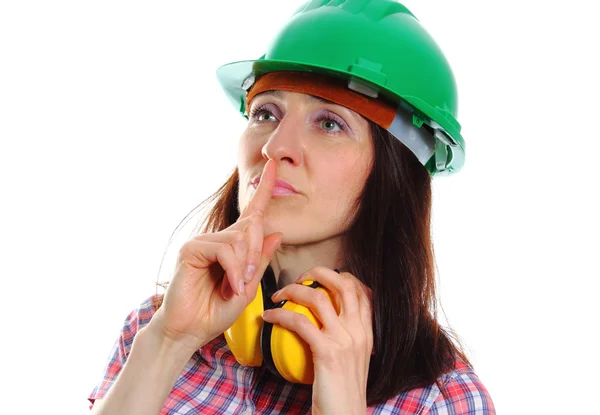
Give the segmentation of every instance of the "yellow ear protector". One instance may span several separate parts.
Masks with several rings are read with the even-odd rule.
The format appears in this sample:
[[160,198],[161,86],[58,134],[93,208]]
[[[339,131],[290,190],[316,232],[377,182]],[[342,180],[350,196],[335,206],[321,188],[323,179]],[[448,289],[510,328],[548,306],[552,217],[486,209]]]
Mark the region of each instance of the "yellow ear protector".
[[[307,343],[295,333],[276,324],[264,322],[261,316],[264,310],[276,308],[284,308],[305,315],[318,329],[323,326],[309,308],[287,300],[282,301],[277,304],[273,304],[271,297],[277,289],[276,281],[272,269],[268,267],[258,288],[256,296],[230,328],[224,334],[228,345],[237,361],[244,366],[260,366],[264,363],[272,372],[280,375],[291,383],[313,384],[314,372],[311,350]],[[323,291],[331,301],[330,293],[317,282],[305,281],[301,284]]]

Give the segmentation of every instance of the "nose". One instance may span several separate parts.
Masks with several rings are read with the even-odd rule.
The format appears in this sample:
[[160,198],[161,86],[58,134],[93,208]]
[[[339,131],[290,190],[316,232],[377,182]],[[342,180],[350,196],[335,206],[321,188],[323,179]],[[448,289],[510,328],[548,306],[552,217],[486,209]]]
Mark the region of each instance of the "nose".
[[263,146],[261,151],[264,158],[288,163],[294,166],[300,165],[303,161],[303,155],[301,139],[302,124],[301,117],[292,114],[288,112],[279,123],[276,129],[272,132]]

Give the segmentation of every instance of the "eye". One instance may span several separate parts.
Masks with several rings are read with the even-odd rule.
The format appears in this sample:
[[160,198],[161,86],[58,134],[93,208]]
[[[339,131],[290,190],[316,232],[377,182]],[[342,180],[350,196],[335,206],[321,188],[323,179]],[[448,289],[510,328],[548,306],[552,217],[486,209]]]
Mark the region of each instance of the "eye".
[[320,127],[329,132],[338,132],[342,130],[342,129],[339,124],[335,121],[329,119],[325,119],[320,121]]
[[276,119],[274,115],[268,111],[267,110],[263,110],[258,114],[257,119],[259,121],[268,121],[270,120],[275,121]]
[[263,105],[263,106],[256,107],[252,109],[248,119],[258,122],[278,121],[274,114]]
[[318,115],[315,121],[321,129],[330,134],[338,134],[344,131],[347,131],[347,126],[345,122],[341,118],[334,114],[330,112],[325,112]]

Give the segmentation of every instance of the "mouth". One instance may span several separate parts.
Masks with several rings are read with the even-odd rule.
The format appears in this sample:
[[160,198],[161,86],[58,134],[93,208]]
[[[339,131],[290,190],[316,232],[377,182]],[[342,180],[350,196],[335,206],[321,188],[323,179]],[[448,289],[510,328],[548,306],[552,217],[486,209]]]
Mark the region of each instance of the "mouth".
[[[280,179],[277,179],[274,187],[272,191],[272,196],[282,196],[299,194],[298,192],[292,185],[285,181]],[[251,186],[255,189],[257,188],[260,182],[260,176],[252,180]]]

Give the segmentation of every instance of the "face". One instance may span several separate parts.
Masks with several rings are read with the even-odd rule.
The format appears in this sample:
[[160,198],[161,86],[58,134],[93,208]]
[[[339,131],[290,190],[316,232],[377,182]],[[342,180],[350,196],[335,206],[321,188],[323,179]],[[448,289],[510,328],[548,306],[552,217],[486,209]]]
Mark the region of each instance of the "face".
[[265,235],[275,232],[283,232],[283,244],[297,245],[314,243],[337,237],[344,233],[352,222],[357,205],[357,201],[372,167],[373,150],[369,124],[362,116],[344,107],[306,94],[283,91],[267,91],[253,97],[249,110],[249,121],[240,141],[238,165],[239,177],[239,206],[242,211],[253,195],[263,169],[269,158],[277,163],[277,182],[265,216]]

